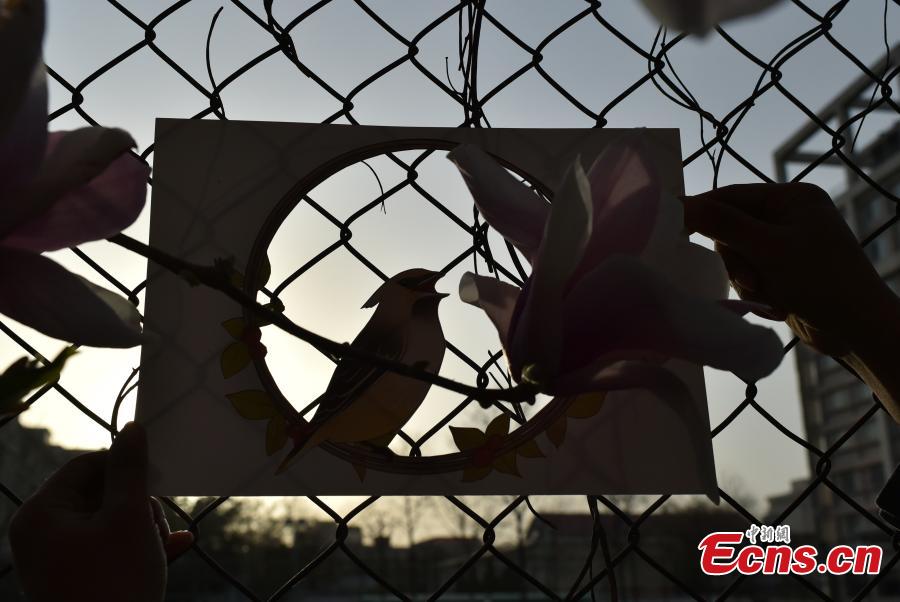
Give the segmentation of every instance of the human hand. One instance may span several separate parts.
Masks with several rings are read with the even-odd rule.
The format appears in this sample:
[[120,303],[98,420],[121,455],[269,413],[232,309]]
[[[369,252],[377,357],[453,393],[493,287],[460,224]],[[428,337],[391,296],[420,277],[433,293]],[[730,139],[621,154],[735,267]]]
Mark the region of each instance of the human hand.
[[192,533],[184,531],[171,533],[159,501],[147,495],[147,444],[143,428],[130,422],[120,432],[110,450],[85,454],[70,461],[47,480],[39,490],[20,507],[10,524],[9,535],[15,567],[25,594],[30,602],[61,601],[161,601],[165,593],[167,563],[186,551],[193,543]]
[[766,304],[774,309],[774,314],[765,317],[784,320],[800,339],[821,352],[838,357],[846,356],[865,343],[861,338],[869,336],[873,317],[894,311],[894,295],[882,281],[829,197],[821,188],[808,183],[787,184],[752,184],[728,186],[684,199],[685,227],[716,240],[716,250],[721,254],[733,285],[741,298]]

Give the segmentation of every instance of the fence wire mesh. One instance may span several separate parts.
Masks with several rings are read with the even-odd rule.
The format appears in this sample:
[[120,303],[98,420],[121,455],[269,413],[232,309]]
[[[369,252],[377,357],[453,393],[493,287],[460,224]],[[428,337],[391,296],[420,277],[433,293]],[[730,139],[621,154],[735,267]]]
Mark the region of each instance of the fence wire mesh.
[[[708,35],[719,37],[759,73],[750,93],[716,115],[681,81],[671,56],[690,36],[658,30],[651,39],[639,39],[613,22],[606,3],[590,0],[578,4],[579,10],[536,42],[519,37],[484,0],[442,4],[431,19],[411,36],[403,34],[369,2],[357,0],[352,4],[397,52],[394,58],[350,86],[333,82],[343,74],[323,72],[296,46],[318,15],[339,0],[323,0],[301,8],[291,3],[231,1],[228,7],[265,36],[269,43],[222,78],[213,76],[210,44],[220,12],[199,0],[178,0],[151,18],[141,17],[124,2],[106,0],[110,9],[131,23],[128,47],[93,64],[79,80],[66,78],[49,63],[46,70],[68,99],[51,113],[50,122],[77,116],[88,124],[106,125],[104,110],[91,108],[91,96],[111,93],[101,82],[119,71],[133,69],[133,57],[151,55],[191,88],[191,95],[205,103],[200,111],[178,115],[198,119],[229,119],[229,109],[222,95],[274,58],[286,58],[294,75],[326,97],[336,110],[326,116],[308,115],[307,122],[364,124],[365,92],[398,69],[411,68],[420,74],[421,90],[396,90],[397,94],[426,96],[435,92],[456,107],[459,127],[491,127],[491,109],[504,91],[522,78],[534,78],[556,93],[581,127],[603,127],[613,121],[610,114],[649,88],[695,116],[702,133],[700,147],[685,150],[684,166],[710,160],[713,186],[717,185],[723,160],[736,161],[759,181],[770,182],[774,179],[743,155],[732,139],[751,110],[777,95],[804,114],[804,136],[782,149],[781,165],[800,164],[790,180],[802,181],[821,166],[842,165],[857,183],[900,210],[900,200],[890,187],[867,170],[853,147],[864,120],[874,114],[900,115],[891,84],[900,71],[888,44],[886,57],[873,67],[858,57],[831,33],[835,20],[851,18],[858,2],[841,1],[817,10],[798,0],[788,3],[803,13],[808,26],[777,51],[763,58],[721,27]],[[713,593],[694,584],[675,568],[678,558],[641,541],[648,524],[673,500],[661,495],[636,512],[620,499],[590,495],[591,546],[564,590],[545,581],[516,549],[497,545],[497,530],[504,521],[519,521],[530,500],[517,496],[491,512],[477,511],[468,500],[451,496],[445,501],[480,537],[480,542],[440,574],[440,583],[422,594],[412,579],[398,579],[375,558],[361,553],[352,538],[353,523],[377,506],[378,497],[367,498],[349,512],[339,512],[320,498],[309,498],[333,523],[332,539],[308,559],[298,560],[277,587],[263,592],[243,579],[241,568],[223,566],[204,537],[204,528],[229,508],[227,497],[191,504],[169,499],[165,503],[197,536],[190,556],[208,566],[237,599],[264,600],[292,599],[336,558],[342,558],[344,570],[359,573],[358,598],[374,599],[435,599],[459,591],[490,557],[509,579],[519,582],[520,599],[630,598],[620,569],[636,558],[665,584],[666,599],[761,599],[747,586],[752,579],[742,575],[715,582]],[[827,488],[888,541],[880,575],[853,580],[851,588],[814,577],[792,576],[797,595],[818,599],[867,598],[889,577],[900,557],[900,539],[894,529],[873,513],[870,500],[855,497],[830,478],[832,460],[854,435],[884,409],[876,398],[847,431],[825,446],[820,438],[806,438],[786,427],[757,400],[757,385],[748,383],[743,401],[711,431],[718,438],[739,416],[754,413],[813,458],[814,474],[772,523],[789,523],[797,508]],[[576,28],[590,28],[594,36],[614,39],[621,53],[638,58],[645,67],[602,107],[586,100],[558,81],[544,61],[549,47],[562,41]],[[783,76],[785,67],[797,56],[825,44],[851,62],[861,78],[857,93],[838,110],[824,114],[800,99]],[[210,82],[201,81],[160,41],[161,33],[186,10],[201,4],[209,13],[192,35],[206,39],[206,63]],[[379,211],[384,194],[345,220],[312,201],[307,204],[340,232],[339,238],[302,269],[306,271],[338,250],[348,250],[365,266],[383,278],[384,273],[349,242],[355,221],[368,212]],[[516,47],[524,61],[487,86],[479,75],[485,36],[494,36]],[[132,384],[132,374],[108,420],[59,382],[39,390],[26,401],[36,405],[52,391],[113,436],[117,430],[119,406]],[[459,38],[442,75],[419,60],[420,50],[434,30],[452,26]],[[84,249],[71,250],[100,279],[138,303],[144,283],[96,260]],[[475,256],[514,279],[519,275],[496,262],[488,250],[485,231],[476,214],[469,223],[453,218],[473,243],[454,262]],[[441,201],[416,182],[415,167],[429,155],[425,153],[400,162],[408,175],[392,191],[410,188],[440,209]],[[451,346],[449,350],[474,371],[477,384],[486,386],[500,353],[483,362]],[[0,331],[33,358],[45,359],[17,326],[0,322]],[[766,522],[722,488],[719,494],[747,526]],[[899,218],[896,210],[861,239],[865,247],[892,233]],[[14,506],[23,503],[20,483],[0,481],[0,494]],[[450,421],[456,409],[420,438],[406,438],[411,454]],[[817,136],[826,141],[826,149],[812,153],[801,149],[806,141]],[[247,549],[244,562],[263,562],[264,550]],[[10,563],[0,568],[0,583],[16,579]],[[175,582],[181,566],[197,567],[182,558],[169,567]],[[140,157],[152,163],[153,145],[141,149]],[[797,340],[790,341],[784,352],[797,354]],[[5,419],[0,435],[15,422]],[[778,177],[788,179],[787,168],[781,167]],[[33,447],[16,453],[39,454]]]

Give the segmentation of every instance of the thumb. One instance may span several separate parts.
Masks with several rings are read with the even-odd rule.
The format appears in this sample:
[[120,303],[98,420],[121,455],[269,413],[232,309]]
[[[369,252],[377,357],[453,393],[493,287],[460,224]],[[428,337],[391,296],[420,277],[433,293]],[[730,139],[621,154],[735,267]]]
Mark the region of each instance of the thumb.
[[136,508],[148,510],[147,475],[147,445],[146,436],[143,427],[131,421],[120,431],[112,445],[108,457],[103,504],[104,509],[111,510]]
[[717,199],[713,193],[682,197],[684,208],[684,227],[692,232],[697,232],[725,246],[738,251],[749,257],[756,255],[759,250],[767,248],[770,236],[767,225],[740,209]]

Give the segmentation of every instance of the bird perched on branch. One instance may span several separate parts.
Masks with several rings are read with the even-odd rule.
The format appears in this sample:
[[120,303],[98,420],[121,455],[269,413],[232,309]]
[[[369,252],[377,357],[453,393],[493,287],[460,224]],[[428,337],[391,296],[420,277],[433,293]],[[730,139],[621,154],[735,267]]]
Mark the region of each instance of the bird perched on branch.
[[[282,473],[299,454],[325,441],[337,443],[358,443],[389,453],[388,445],[421,404],[430,388],[430,383],[391,372],[351,357],[345,357],[339,361],[326,390],[318,399],[319,404],[311,421],[292,430],[294,445],[277,470]],[[438,373],[447,346],[438,316],[438,304],[448,294],[436,292],[434,285],[443,274],[420,268],[414,268],[400,273],[384,282],[362,307],[376,309],[369,321],[352,342],[351,347],[422,369],[433,374]]]

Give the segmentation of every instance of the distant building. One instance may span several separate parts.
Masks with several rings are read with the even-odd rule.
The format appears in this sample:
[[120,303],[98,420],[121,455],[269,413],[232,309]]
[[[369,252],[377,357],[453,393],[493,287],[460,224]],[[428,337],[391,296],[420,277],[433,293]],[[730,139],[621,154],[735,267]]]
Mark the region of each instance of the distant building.
[[[483,544],[480,538],[468,537],[437,537],[418,542],[406,551],[408,561],[414,568],[416,574],[411,581],[416,586],[413,591],[426,591],[448,580]],[[494,563],[478,563],[464,573],[456,589],[472,589],[491,582],[496,578],[495,571],[496,567]]]
[[[604,513],[599,518],[613,558],[631,543],[635,547],[614,568],[619,596],[624,600],[687,600],[679,583],[664,575],[664,571],[696,593],[711,599],[728,585],[729,579],[705,576],[700,569],[698,543],[712,531],[745,531],[748,525],[744,517],[732,510],[699,508],[654,513],[632,533],[621,517]],[[528,573],[565,598],[589,558],[594,530],[594,520],[589,514],[544,514],[545,521],[533,520],[527,538]],[[593,570],[595,575],[605,567],[603,557],[599,549],[593,556]],[[604,593],[608,582],[604,580],[595,589]],[[587,572],[579,588],[587,584]],[[663,567],[662,571],[654,567],[654,562]]]
[[[832,448],[872,405],[871,391],[832,359],[801,345],[796,354],[801,400],[807,439],[822,451]],[[867,510],[876,514],[874,499],[888,476],[900,462],[900,429],[885,412],[877,412],[832,454],[828,478],[842,491]],[[889,539],[877,527],[827,486],[816,487],[812,502],[817,528],[826,544],[885,543]],[[856,235],[862,240],[895,215],[897,208],[837,157],[831,156],[823,162],[827,165],[843,166],[846,174],[846,189],[833,197],[835,203]],[[841,150],[874,181],[887,190],[900,195],[900,122],[894,122],[864,148],[850,149],[856,127],[844,132],[847,142]],[[821,133],[817,125],[811,123],[794,134],[776,151],[775,158],[779,180],[788,181],[790,166],[804,168],[817,161],[823,152],[806,150]],[[894,225],[866,247],[866,253],[879,273],[895,292],[900,292],[900,227]],[[816,115],[834,127],[866,107],[871,97],[872,81],[863,75]],[[842,581],[831,594],[840,597],[856,592],[851,579]],[[900,583],[886,583],[883,590],[900,594]],[[818,458],[810,453],[810,473],[817,474]],[[881,58],[872,68],[873,72],[883,73],[885,59]],[[891,53],[895,69],[900,47],[896,46]],[[864,127],[878,127],[871,118]]]
[[801,496],[809,484],[808,479],[800,479],[792,481],[790,490],[785,493],[768,497],[768,510],[764,519],[766,524],[776,526],[780,524],[789,525],[794,538],[801,537],[807,542],[817,537],[819,526],[813,504],[809,498],[805,499],[795,508],[785,520],[777,521],[778,517],[796,500]]
[[[23,499],[29,496],[56,470],[69,460],[85,452],[63,448],[50,444],[50,435],[48,429],[26,427],[14,420],[0,429],[0,483],[9,488],[13,494]],[[5,527],[17,506],[0,491],[0,528],[5,531]]]
[[[49,431],[45,429],[25,427],[15,420],[0,428],[0,484],[17,497],[24,499],[34,493],[47,477],[69,460],[84,452],[54,446],[49,443]],[[8,540],[6,536],[10,521],[18,506],[0,490],[0,574],[4,572],[11,562]],[[6,599],[6,592],[16,591],[17,587],[11,574],[0,578],[0,599]]]

